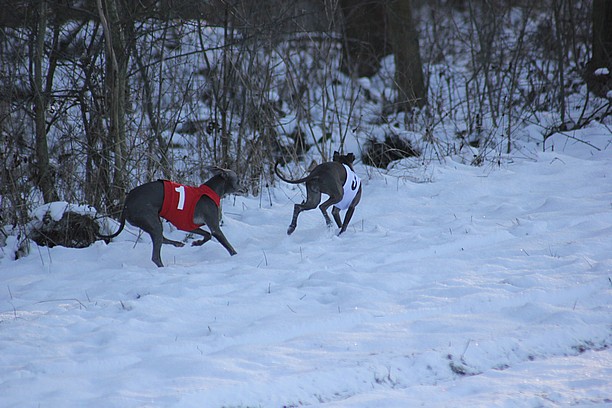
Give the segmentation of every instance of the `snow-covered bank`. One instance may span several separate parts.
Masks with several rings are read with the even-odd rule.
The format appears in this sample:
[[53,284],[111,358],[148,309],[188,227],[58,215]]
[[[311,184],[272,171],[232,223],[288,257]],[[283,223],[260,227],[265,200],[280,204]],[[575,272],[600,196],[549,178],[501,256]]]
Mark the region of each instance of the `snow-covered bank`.
[[[364,183],[364,195],[346,235],[339,237],[326,228],[318,210],[303,213],[294,235],[285,235],[294,202],[301,201],[303,189],[281,183],[260,197],[226,198],[223,231],[239,254],[231,258],[216,241],[200,247],[162,248],[167,267],[159,270],[150,260],[150,240],[130,227],[109,245],[99,242],[87,249],[37,248],[26,259],[0,259],[0,399],[2,407],[296,407],[303,406],[358,407],[513,407],[604,406],[612,403],[612,148],[607,137],[582,135],[601,151],[582,143],[568,147],[562,137],[548,141],[556,150],[538,154],[537,160],[518,160],[494,170],[447,162],[426,167],[402,167],[390,175],[357,166]],[[186,234],[174,231],[169,235],[182,240]]]

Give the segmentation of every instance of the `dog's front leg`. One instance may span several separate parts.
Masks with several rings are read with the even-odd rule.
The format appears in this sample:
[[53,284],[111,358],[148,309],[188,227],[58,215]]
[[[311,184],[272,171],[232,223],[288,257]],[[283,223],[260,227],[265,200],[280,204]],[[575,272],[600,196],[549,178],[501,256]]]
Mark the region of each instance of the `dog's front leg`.
[[237,254],[236,250],[230,244],[227,239],[222,232],[218,227],[211,227],[211,231],[212,235],[213,236],[221,243],[232,256]]
[[350,207],[349,207],[345,215],[344,221],[341,228],[340,232],[337,234],[339,235],[346,231],[346,230],[354,212],[355,208],[356,207],[352,206]]
[[183,247],[184,245],[184,243],[179,241],[171,240],[165,237],[163,237],[163,244],[168,244],[172,245],[176,247]]
[[203,236],[204,238],[200,240],[193,241],[191,245],[194,246],[200,246],[202,245],[211,239],[212,235],[208,232],[199,228],[195,229],[190,232]]

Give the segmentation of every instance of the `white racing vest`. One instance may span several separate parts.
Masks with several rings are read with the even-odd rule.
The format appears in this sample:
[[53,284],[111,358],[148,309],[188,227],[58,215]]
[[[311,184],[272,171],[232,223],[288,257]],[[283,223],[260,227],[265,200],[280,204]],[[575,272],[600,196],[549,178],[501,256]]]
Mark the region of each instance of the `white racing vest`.
[[333,205],[340,210],[345,210],[349,207],[356,195],[359,190],[361,183],[360,179],[350,167],[344,164],[343,164],[347,175],[345,183],[343,186],[343,197],[340,202]]

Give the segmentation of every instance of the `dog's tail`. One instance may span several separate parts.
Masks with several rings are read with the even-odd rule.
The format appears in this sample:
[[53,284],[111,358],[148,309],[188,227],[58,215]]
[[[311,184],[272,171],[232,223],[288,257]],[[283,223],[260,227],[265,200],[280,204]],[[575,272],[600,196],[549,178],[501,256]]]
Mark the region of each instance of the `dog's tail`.
[[303,178],[302,178],[295,180],[288,179],[283,176],[278,169],[278,164],[279,166],[280,162],[276,162],[274,168],[274,170],[277,176],[282,180],[288,183],[294,184],[298,184],[302,183],[318,178],[317,176],[309,175]]
[[124,228],[125,226],[126,218],[125,214],[126,210],[124,205],[120,218],[120,226],[118,230],[114,233],[110,235],[103,235],[98,232],[98,233],[95,234],[100,238],[105,240],[109,240],[119,235]]

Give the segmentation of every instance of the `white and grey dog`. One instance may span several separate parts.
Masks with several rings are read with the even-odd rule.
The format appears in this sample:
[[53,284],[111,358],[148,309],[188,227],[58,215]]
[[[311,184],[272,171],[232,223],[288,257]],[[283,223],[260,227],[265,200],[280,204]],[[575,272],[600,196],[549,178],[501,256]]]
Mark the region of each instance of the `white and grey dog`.
[[[301,211],[314,209],[321,202],[321,194],[327,194],[330,198],[318,206],[329,227],[332,223],[327,211],[328,207],[333,206],[332,212],[333,218],[340,230],[339,235],[345,232],[354,212],[355,208],[360,201],[362,193],[361,180],[354,172],[353,165],[355,158],[353,152],[343,156],[335,150],[332,161],[323,163],[315,167],[308,176],[295,180],[285,178],[278,170],[279,163],[275,163],[275,172],[279,178],[286,182],[293,184],[306,183],[307,197],[301,204],[295,204],[291,223],[287,231],[287,235],[293,233],[297,225],[297,219]],[[340,210],[346,210],[344,221],[340,219]]]

